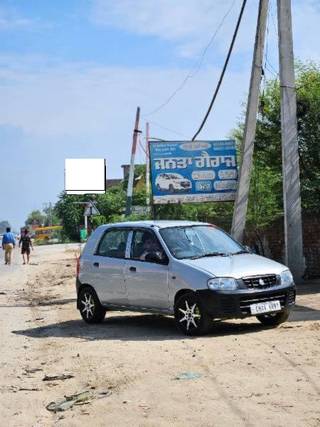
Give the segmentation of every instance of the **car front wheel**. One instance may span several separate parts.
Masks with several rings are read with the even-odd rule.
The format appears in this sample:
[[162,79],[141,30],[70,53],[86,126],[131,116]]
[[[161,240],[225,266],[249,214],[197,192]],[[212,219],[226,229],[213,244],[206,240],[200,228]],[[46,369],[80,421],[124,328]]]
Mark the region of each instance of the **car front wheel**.
[[177,301],[175,305],[175,319],[176,325],[180,331],[187,335],[201,335],[205,334],[209,331],[212,321],[212,320],[208,315],[203,308],[201,303],[195,294],[190,292],[181,296]]
[[104,320],[106,311],[102,306],[94,290],[89,287],[85,287],[80,291],[79,298],[79,307],[80,313],[82,317],[85,322],[90,324],[95,323],[100,323]]
[[266,314],[257,316],[257,319],[265,326],[276,327],[283,323],[288,319],[290,312],[287,310],[284,311],[275,313]]

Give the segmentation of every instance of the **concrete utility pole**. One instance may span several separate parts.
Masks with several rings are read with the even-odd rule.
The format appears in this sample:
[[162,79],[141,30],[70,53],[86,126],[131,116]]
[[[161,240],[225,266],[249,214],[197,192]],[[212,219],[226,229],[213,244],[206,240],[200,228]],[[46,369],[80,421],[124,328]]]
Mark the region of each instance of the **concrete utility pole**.
[[250,183],[250,177],[252,166],[252,161],[256,128],[256,124],[259,101],[259,94],[262,71],[262,66],[268,8],[268,0],[260,0],[253,58],[246,116],[244,134],[242,146],[242,159],[239,174],[239,181],[236,195],[231,232],[232,236],[239,241],[242,242],[245,227]]
[[282,152],[283,186],[284,212],[285,244],[285,263],[290,269],[296,279],[301,279],[305,268],[303,252],[302,222],[301,211],[300,186],[300,175],[298,145],[297,134],[296,101],[293,48],[291,8],[291,0],[277,0],[278,20],[279,52],[280,76],[281,98],[281,118]]
[[138,134],[142,132],[137,128],[139,128],[140,112],[140,107],[137,107],[136,117],[135,121],[135,125],[133,133],[133,138],[131,156],[129,175],[127,191],[127,196],[126,207],[125,216],[129,216],[131,214],[132,206],[133,185],[134,177],[134,170],[135,158],[137,142]]
[[147,193],[146,201],[148,207],[150,204],[150,169],[149,150],[149,124],[147,121],[146,126],[146,143],[145,147],[146,153],[146,195]]

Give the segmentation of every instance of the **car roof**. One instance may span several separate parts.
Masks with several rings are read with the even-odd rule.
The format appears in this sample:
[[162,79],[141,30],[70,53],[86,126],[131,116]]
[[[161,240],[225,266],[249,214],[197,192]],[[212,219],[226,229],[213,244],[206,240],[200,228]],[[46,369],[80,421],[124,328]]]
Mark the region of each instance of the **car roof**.
[[137,228],[141,227],[152,228],[156,227],[158,228],[181,227],[185,226],[204,225],[208,225],[208,223],[191,221],[171,220],[148,220],[144,221],[131,221],[115,223],[101,225],[100,227],[106,228],[113,227],[132,227]]

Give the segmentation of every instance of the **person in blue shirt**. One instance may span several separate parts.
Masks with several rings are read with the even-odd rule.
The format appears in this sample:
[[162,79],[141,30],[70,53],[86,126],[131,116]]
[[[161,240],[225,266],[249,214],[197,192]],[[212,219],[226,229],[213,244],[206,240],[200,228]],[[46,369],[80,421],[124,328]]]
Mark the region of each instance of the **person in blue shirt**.
[[14,235],[11,231],[10,227],[7,227],[2,239],[2,248],[5,252],[5,264],[10,266],[11,262],[12,255],[12,251],[15,247],[15,243],[16,244]]

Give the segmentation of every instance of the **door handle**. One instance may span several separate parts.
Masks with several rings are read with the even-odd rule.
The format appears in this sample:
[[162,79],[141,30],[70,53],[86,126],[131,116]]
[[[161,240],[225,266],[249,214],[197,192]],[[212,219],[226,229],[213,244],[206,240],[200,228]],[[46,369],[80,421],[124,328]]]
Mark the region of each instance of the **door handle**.
[[93,265],[95,267],[99,267],[99,262],[94,262]]
[[136,272],[136,267],[131,266],[129,269],[130,271],[135,272]]

